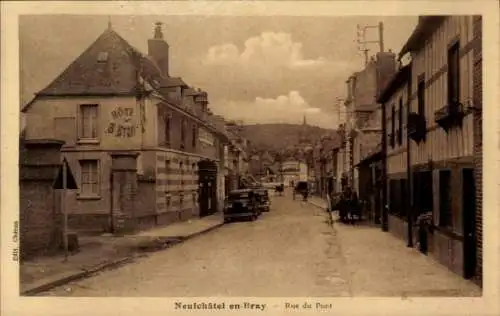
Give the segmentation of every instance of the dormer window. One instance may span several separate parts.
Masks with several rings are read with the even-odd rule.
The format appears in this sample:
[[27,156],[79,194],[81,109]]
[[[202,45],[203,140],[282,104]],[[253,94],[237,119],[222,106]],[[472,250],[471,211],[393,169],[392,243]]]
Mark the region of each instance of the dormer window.
[[100,63],[106,63],[108,60],[108,52],[101,52],[98,54],[97,61]]

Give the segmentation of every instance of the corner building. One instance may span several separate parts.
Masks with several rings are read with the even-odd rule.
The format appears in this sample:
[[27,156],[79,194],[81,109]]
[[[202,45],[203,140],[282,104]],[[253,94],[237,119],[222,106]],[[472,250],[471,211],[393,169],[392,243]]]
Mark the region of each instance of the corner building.
[[218,210],[221,198],[218,178],[223,157],[224,144],[228,141],[226,135],[216,128],[209,111],[207,93],[190,87],[179,78],[171,77],[169,73],[169,46],[163,37],[161,24],[157,23],[153,38],[148,40],[148,54],[143,54],[133,47],[109,26],[96,40],[51,83],[37,95],[23,110],[26,116],[26,140],[57,139],[65,141],[61,155],[66,158],[79,186],[78,190],[70,191],[67,196],[66,205],[71,229],[89,233],[131,231],[174,222],[196,216],[205,216]]

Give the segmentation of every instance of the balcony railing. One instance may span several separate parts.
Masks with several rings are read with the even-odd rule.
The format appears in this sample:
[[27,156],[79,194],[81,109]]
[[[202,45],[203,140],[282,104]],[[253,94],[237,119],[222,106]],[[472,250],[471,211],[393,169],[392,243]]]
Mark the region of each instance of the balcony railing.
[[417,143],[422,141],[426,139],[425,138],[427,130],[427,125],[425,117],[421,114],[413,112],[411,112],[408,116],[407,132],[409,137]]
[[461,126],[464,118],[466,114],[465,108],[463,104],[459,102],[455,102],[448,104],[437,110],[434,114],[435,118],[435,122],[442,128],[446,131],[450,130],[453,126]]

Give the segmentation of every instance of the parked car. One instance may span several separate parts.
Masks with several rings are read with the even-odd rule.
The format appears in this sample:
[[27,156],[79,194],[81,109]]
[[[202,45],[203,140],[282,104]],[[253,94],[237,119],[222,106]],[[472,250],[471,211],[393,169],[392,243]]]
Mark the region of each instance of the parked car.
[[257,219],[261,212],[258,206],[258,203],[256,195],[253,189],[242,189],[231,191],[226,199],[224,207],[224,221],[229,222],[236,219],[248,219],[253,221]]
[[268,189],[264,188],[255,188],[254,191],[256,195],[259,209],[264,212],[269,212],[270,210],[270,202],[269,193]]

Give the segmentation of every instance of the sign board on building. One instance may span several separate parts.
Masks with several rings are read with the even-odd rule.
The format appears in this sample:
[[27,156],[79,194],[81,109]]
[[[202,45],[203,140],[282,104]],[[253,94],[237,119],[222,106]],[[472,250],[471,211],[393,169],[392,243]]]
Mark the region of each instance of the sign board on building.
[[215,141],[213,136],[210,132],[203,128],[200,128],[199,131],[199,135],[198,137],[200,142],[207,145],[212,146],[214,146]]
[[308,179],[308,172],[307,165],[303,163],[300,163],[299,168],[299,177],[300,181],[307,181]]

